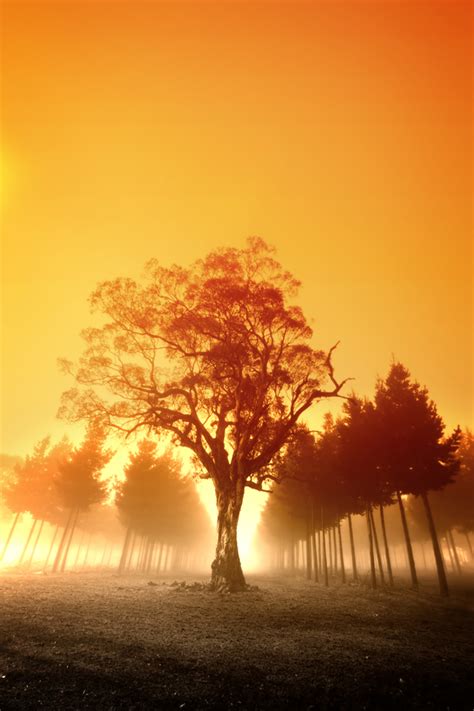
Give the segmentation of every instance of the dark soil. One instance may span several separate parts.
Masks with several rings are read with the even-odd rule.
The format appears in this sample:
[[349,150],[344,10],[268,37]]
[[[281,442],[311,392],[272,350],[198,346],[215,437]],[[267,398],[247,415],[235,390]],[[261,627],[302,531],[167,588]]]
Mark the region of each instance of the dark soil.
[[415,593],[406,588],[373,592],[362,586],[336,585],[328,589],[303,580],[258,578],[249,581],[260,589],[238,594],[212,594],[198,585],[192,588],[140,578],[73,573],[55,576],[4,574],[0,579],[0,709],[186,709],[473,709],[474,614],[472,600],[460,590],[446,603],[434,593]]

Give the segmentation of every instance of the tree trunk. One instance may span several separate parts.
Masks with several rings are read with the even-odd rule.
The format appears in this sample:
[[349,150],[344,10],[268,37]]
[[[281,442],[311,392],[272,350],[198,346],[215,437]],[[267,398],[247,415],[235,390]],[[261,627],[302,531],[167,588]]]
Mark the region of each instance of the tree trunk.
[[385,520],[383,507],[381,504],[379,508],[380,514],[381,525],[382,531],[386,558],[387,566],[387,570],[389,579],[390,587],[394,585],[393,575],[389,548],[386,530]]
[[468,546],[470,553],[472,559],[474,557],[473,552],[473,550],[469,535],[467,531],[466,531],[464,535],[465,535]]
[[378,540],[373,513],[371,509],[369,509],[369,512],[372,529],[375,548],[380,577],[381,583],[383,585],[385,584],[385,580],[382,561]]
[[46,559],[46,560],[43,567],[44,572],[47,568],[54,545],[55,542],[59,531],[59,524],[57,524],[54,535],[51,541]]
[[338,521],[337,528],[338,528],[339,548],[340,556],[341,570],[341,574],[342,582],[345,583],[346,581],[346,576],[344,558],[342,541],[341,528],[340,521]]
[[35,519],[31,527],[25,544],[22,551],[19,561],[19,565],[21,565],[26,552],[30,542],[32,536],[35,529],[36,528],[37,520]]
[[1,554],[0,557],[0,562],[4,557],[7,551],[11,541],[14,532],[18,521],[20,516],[20,512],[17,512],[11,525],[9,533]]
[[30,567],[34,557],[42,531],[44,524],[44,520],[41,520],[39,529],[34,542],[28,563],[28,567]]
[[329,527],[327,530],[328,547],[329,561],[329,571],[332,577],[333,573],[333,556],[332,549],[331,534],[331,530]]
[[319,576],[318,569],[319,565],[317,555],[316,538],[315,527],[314,506],[314,502],[315,501],[311,500],[311,537],[312,559],[313,575],[315,582],[319,582]]
[[89,534],[88,541],[85,554],[82,565],[82,569],[83,568],[85,567],[88,560],[91,544],[92,534]]
[[128,556],[130,544],[131,543],[132,531],[130,525],[127,529],[122,550],[118,571],[120,574],[123,573]]
[[318,570],[319,576],[323,576],[323,572],[322,551],[321,536],[321,532],[319,529],[317,533],[318,543]]
[[82,532],[80,540],[78,544],[77,545],[76,554],[74,560],[73,567],[75,568],[78,564],[83,544],[85,536],[85,532]]
[[321,506],[321,528],[322,550],[322,559],[323,567],[324,583],[326,587],[329,585],[328,576],[328,570],[326,548],[324,524],[323,508]]
[[307,514],[306,519],[306,576],[308,580],[312,580],[312,566],[311,543],[311,534],[310,527],[309,514]]
[[455,572],[455,564],[450,545],[449,540],[447,534],[446,534],[444,538],[450,561],[451,565],[452,571]]
[[414,558],[406,517],[405,511],[400,491],[397,491],[397,498],[399,506],[405,540],[409,566],[410,570],[412,585],[414,589],[418,589],[418,582]]
[[350,538],[351,554],[352,562],[353,576],[353,580],[356,581],[358,580],[358,574],[356,561],[355,550],[353,531],[351,516],[352,515],[348,514],[348,522]]
[[336,526],[332,526],[333,540],[333,544],[334,570],[334,574],[337,575],[338,571],[338,554],[336,536]]
[[133,531],[132,538],[130,545],[130,551],[125,566],[125,570],[129,570],[131,568],[135,551],[136,538],[137,534]]
[[60,541],[53,565],[52,572],[57,572],[62,556],[64,548],[71,524],[74,512],[75,510],[71,509]]
[[246,589],[246,585],[239,556],[237,538],[237,527],[244,494],[244,486],[243,482],[238,481],[234,490],[216,489],[217,511],[217,541],[215,558],[212,564],[211,589],[216,590],[227,590],[231,592],[242,591]]
[[156,568],[156,573],[159,574],[161,570],[162,559],[163,555],[164,544],[161,541],[159,551],[158,560]]
[[462,572],[462,571],[460,563],[455,544],[454,539],[452,532],[452,529],[448,529],[448,533],[452,549],[455,562],[457,571],[460,576]]
[[437,569],[440,590],[440,594],[445,597],[449,596],[449,591],[442,553],[440,547],[435,525],[431,510],[427,493],[425,491],[421,496],[424,506],[432,542],[434,555]]
[[71,544],[75,530],[79,514],[79,509],[75,509],[74,516],[71,523],[69,536],[65,547],[64,554],[61,565],[60,570],[62,573],[66,569],[67,561],[70,549]]
[[168,565],[170,550],[170,546],[168,543],[166,546],[166,550],[164,562],[164,571],[166,572],[168,569]]
[[377,586],[376,575],[375,571],[374,548],[373,541],[372,528],[370,518],[369,509],[367,506],[366,512],[366,516],[368,532],[369,548],[370,571],[371,577],[371,586],[374,590]]
[[101,558],[100,567],[103,568],[105,563],[105,560],[108,548],[108,544],[106,542],[103,549],[102,557]]

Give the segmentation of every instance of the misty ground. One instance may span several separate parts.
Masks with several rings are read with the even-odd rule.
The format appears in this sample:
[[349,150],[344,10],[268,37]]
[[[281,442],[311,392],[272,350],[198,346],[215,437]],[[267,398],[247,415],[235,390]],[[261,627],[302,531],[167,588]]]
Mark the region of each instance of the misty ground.
[[335,585],[328,589],[302,579],[257,577],[248,580],[261,589],[235,595],[180,590],[159,580],[140,577],[119,577],[111,573],[67,573],[59,576],[5,573],[0,578],[0,709],[227,709],[391,709],[472,709],[474,705],[473,671],[474,649],[474,579],[458,579],[450,602],[443,602],[428,583],[419,595],[404,587],[374,592],[362,585]]

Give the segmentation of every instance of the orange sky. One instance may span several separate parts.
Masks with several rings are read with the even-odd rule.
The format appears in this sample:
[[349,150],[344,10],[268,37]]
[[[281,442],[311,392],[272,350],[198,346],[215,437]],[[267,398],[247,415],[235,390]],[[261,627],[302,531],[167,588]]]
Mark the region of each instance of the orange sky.
[[145,261],[153,255],[166,262],[188,263],[218,245],[243,245],[246,235],[259,234],[277,247],[280,260],[304,282],[300,302],[314,320],[316,343],[325,348],[342,339],[336,363],[340,376],[353,375],[357,391],[371,394],[376,376],[386,372],[393,352],[428,386],[448,424],[472,425],[472,349],[471,150],[470,3],[452,2],[175,3],[145,2],[37,2],[3,2],[2,162],[3,166],[3,279],[2,452],[25,454],[48,431],[56,437],[71,428],[55,419],[60,392],[72,384],[56,370],[56,356],[76,357],[80,347],[79,330],[91,324],[86,298],[99,280],[120,275],[138,276]]

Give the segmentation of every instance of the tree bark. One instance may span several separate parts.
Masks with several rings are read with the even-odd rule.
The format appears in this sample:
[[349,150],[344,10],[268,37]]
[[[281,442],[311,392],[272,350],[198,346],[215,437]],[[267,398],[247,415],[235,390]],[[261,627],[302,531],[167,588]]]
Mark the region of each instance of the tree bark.
[[352,561],[353,577],[353,581],[358,581],[358,575],[356,559],[355,550],[353,531],[351,516],[352,515],[348,514],[348,522],[350,538],[351,554]]
[[379,547],[378,540],[373,513],[371,509],[369,509],[370,520],[372,528],[376,555],[378,564],[381,583],[383,586],[385,583],[385,578],[383,568],[382,560]]
[[340,521],[338,521],[337,527],[338,529],[339,547],[341,567],[341,578],[343,583],[347,582],[346,581],[346,576],[344,558],[342,541],[341,528]]
[[399,506],[405,540],[409,566],[410,570],[412,585],[414,589],[418,589],[418,582],[415,564],[411,542],[403,502],[400,491],[397,491],[397,498]]
[[21,565],[32,536],[35,529],[36,528],[37,520],[35,519],[31,527],[25,544],[22,551],[19,561],[19,565]]
[[242,591],[246,589],[246,585],[239,556],[237,540],[237,527],[244,494],[244,482],[238,481],[234,489],[216,488],[217,510],[217,541],[215,558],[212,564],[211,589],[216,590],[227,590],[231,592]]
[[1,554],[0,557],[0,562],[4,557],[8,549],[14,532],[18,521],[20,516],[20,512],[17,512],[11,525],[9,533]]
[[383,506],[381,504],[379,508],[380,514],[381,525],[382,531],[386,558],[388,575],[390,586],[394,586],[393,574],[387,536]]
[[437,569],[440,590],[440,594],[445,597],[449,596],[449,591],[442,553],[440,547],[435,525],[431,510],[427,493],[425,491],[421,496],[424,506],[431,538],[432,542],[434,555]]
[[452,549],[455,562],[457,571],[459,575],[462,575],[462,570],[457,552],[452,531],[453,530],[449,528],[448,533]]
[[367,507],[366,512],[366,516],[368,532],[369,550],[370,569],[371,579],[371,586],[374,590],[377,586],[376,575],[375,569],[374,550],[372,528],[371,524],[369,511],[369,507]]

